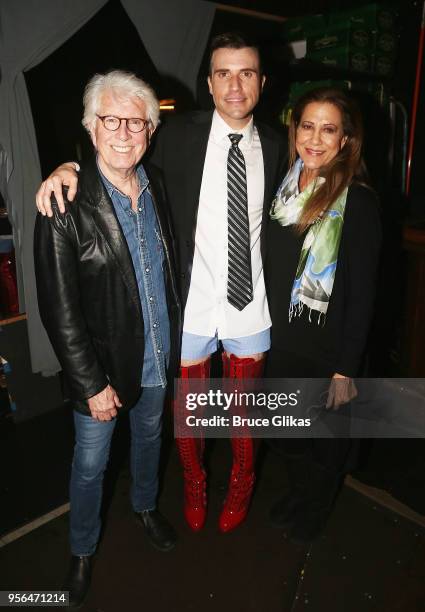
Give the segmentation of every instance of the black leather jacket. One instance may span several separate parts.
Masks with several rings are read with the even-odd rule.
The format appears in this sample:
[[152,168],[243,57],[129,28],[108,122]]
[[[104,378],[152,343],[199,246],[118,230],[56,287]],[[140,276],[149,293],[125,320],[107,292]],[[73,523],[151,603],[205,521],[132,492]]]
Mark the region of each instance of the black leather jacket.
[[[86,400],[98,393],[110,383],[117,392],[124,408],[129,408],[136,403],[141,391],[140,385],[144,351],[144,325],[136,278],[127,244],[110,199],[103,185],[94,158],[80,171],[78,189],[74,203],[67,205],[65,215],[60,214],[55,204],[53,218],[37,216],[35,231],[34,250],[39,310],[44,325],[70,387],[70,392],[76,409],[85,414],[90,414]],[[176,375],[180,354],[181,319],[179,292],[176,282],[174,248],[164,191],[159,170],[147,167],[147,172],[164,248],[164,273],[170,322],[171,348],[168,376],[169,381]]]

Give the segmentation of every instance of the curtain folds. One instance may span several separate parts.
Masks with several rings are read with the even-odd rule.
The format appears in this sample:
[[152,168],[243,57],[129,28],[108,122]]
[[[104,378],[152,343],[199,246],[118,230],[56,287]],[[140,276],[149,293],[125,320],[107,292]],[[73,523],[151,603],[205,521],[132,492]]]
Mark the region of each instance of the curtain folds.
[[215,12],[215,4],[201,0],[154,0],[121,0],[121,3],[134,24],[145,47],[160,74],[174,79],[187,88],[194,97],[196,93],[196,85],[198,73],[211,28]]
[[105,4],[107,0],[42,0],[26,0],[25,4],[11,0],[0,2],[0,46],[1,68],[0,95],[0,142],[4,150],[4,159],[0,170],[3,174],[0,185],[6,183],[4,197],[13,229],[19,282],[20,308],[26,310],[32,367],[35,372],[42,371],[47,374],[57,372],[60,368],[39,317],[36,294],[33,258],[33,230],[36,211],[34,203],[34,195],[41,180],[41,176],[37,144],[30,103],[23,73],[42,61],[69,38]]
[[[108,0],[27,0],[23,3],[12,0],[1,0],[0,8],[0,189],[7,206],[14,234],[21,310],[26,310],[32,367],[34,372],[53,373],[60,369],[38,314],[33,259],[33,230],[36,211],[33,198],[41,180],[40,166],[36,137],[30,103],[23,73],[44,60],[95,15]],[[137,30],[147,50],[160,73],[173,76],[194,93],[196,85],[196,79],[215,11],[215,5],[201,0],[122,0],[122,4]],[[45,95],[55,95],[53,88]],[[61,92],[57,92],[59,105]]]

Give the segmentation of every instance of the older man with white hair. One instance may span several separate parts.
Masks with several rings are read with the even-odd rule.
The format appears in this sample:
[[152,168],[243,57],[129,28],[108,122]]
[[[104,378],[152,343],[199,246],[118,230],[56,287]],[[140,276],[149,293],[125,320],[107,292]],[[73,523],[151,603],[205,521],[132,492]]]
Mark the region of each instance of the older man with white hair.
[[163,189],[158,171],[145,169],[140,162],[158,123],[159,103],[150,87],[134,75],[119,70],[92,77],[85,90],[83,124],[88,131],[97,155],[81,168],[79,188],[75,205],[66,207],[65,215],[60,215],[56,206],[52,218],[38,215],[35,232],[35,261],[40,314],[68,382],[73,403],[76,440],[70,487],[70,518],[71,566],[63,588],[70,591],[70,604],[80,605],[89,587],[91,576],[91,560],[96,548],[101,527],[100,512],[103,476],[109,457],[110,445],[118,414],[126,409],[130,410],[131,442],[132,506],[152,545],[165,552],[175,545],[175,531],[157,509],[158,471],[161,437],[161,420],[167,380],[173,378],[178,363],[180,340],[180,307],[174,272],[173,253]]

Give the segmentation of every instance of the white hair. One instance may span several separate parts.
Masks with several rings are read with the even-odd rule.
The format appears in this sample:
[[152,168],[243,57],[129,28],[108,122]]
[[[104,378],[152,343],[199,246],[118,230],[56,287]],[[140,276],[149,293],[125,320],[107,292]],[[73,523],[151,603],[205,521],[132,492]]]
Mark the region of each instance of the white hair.
[[104,93],[112,91],[125,98],[137,97],[144,101],[146,105],[148,119],[153,127],[156,128],[159,122],[159,103],[155,93],[149,85],[132,73],[120,70],[115,70],[102,74],[95,74],[86,85],[83,98],[84,110],[82,122],[89,134],[94,125],[101,102],[101,99]]

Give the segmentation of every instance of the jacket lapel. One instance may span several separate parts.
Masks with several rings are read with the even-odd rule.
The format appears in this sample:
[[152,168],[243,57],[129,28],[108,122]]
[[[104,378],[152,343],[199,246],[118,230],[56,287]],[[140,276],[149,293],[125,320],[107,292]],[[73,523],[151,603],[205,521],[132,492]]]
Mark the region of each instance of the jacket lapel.
[[192,225],[192,232],[195,233],[197,215],[202,178],[210,130],[211,131],[212,113],[201,113],[198,115],[192,116],[186,127],[187,132],[185,140],[186,146],[185,156],[186,164],[185,176],[186,178],[186,199],[187,207],[186,212],[188,225]]
[[88,194],[89,202],[93,210],[93,220],[98,230],[102,237],[108,245],[114,262],[122,276],[130,296],[139,312],[142,317],[142,312],[137,283],[131,258],[125,238],[115,212],[112,201],[108,195],[99,175],[96,164],[94,159],[87,164],[83,177],[83,192]]
[[265,248],[265,232],[268,221],[268,216],[271,204],[274,194],[277,171],[280,162],[279,157],[280,156],[278,141],[269,137],[262,128],[260,123],[257,127],[261,143],[264,168],[264,193],[263,210],[261,232],[261,253],[264,262]]
[[264,208],[268,212],[275,187],[276,174],[279,161],[279,148],[277,140],[271,138],[262,130],[261,125],[257,125],[261,143],[264,167]]

